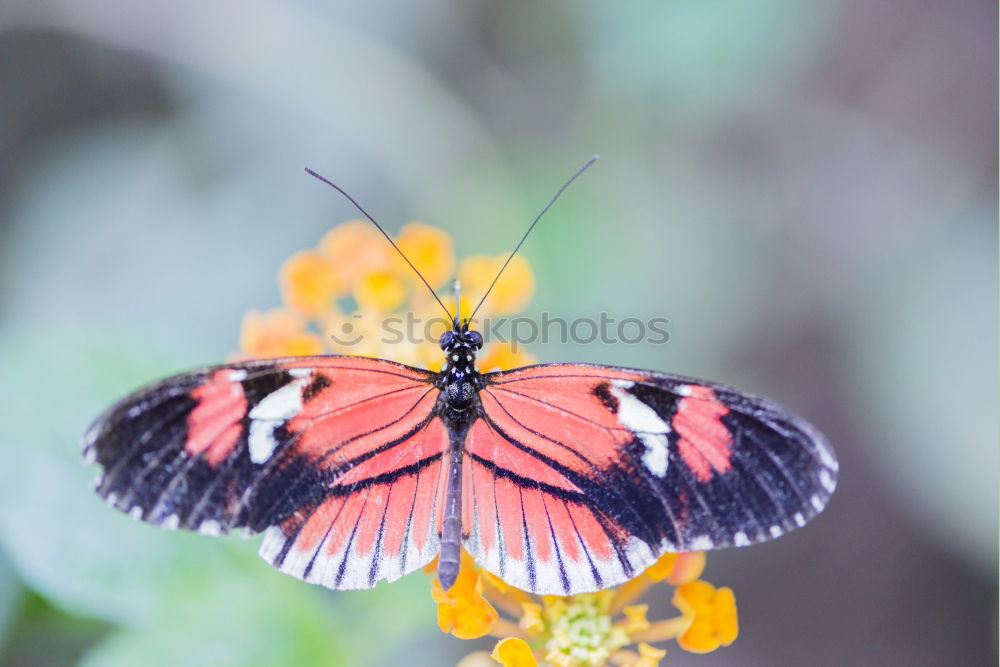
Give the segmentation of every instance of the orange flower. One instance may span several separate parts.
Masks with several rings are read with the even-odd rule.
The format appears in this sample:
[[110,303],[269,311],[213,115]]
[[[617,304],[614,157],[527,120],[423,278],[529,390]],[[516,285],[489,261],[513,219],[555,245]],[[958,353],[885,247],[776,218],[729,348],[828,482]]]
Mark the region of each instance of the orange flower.
[[712,584],[701,580],[684,583],[676,589],[672,602],[678,607],[689,621],[688,626],[678,638],[678,644],[688,652],[705,653],[715,650],[720,646],[729,646],[738,635],[738,622],[734,595],[730,588],[724,587],[716,589]]
[[334,267],[313,250],[305,250],[297,253],[287,260],[280,269],[279,278],[283,299],[289,306],[309,315],[321,314],[329,307],[334,297],[345,291],[347,285],[337,273]]
[[[464,551],[458,577],[450,590],[444,591],[435,577],[431,590],[441,631],[469,640],[491,634],[502,638],[489,657],[485,652],[470,655],[463,664],[481,664],[492,659],[507,667],[594,667],[611,664],[627,667],[656,667],[666,652],[647,643],[674,640],[685,650],[703,653],[733,642],[738,629],[733,591],[698,580],[705,567],[705,553],[667,553],[638,576],[612,590],[566,597],[529,595],[479,568]],[[253,357],[280,357],[318,354],[327,351],[393,359],[403,363],[437,369],[444,360],[436,338],[450,324],[438,315],[437,306],[381,234],[366,221],[352,221],[331,229],[314,249],[298,252],[283,265],[279,276],[285,307],[262,313],[252,310],[244,318],[240,336],[241,353]],[[396,241],[433,287],[442,284],[456,267],[451,239],[445,232],[420,223],[409,223]],[[521,310],[534,293],[534,276],[526,259],[516,255],[484,304],[481,314],[503,315]],[[461,312],[467,318],[508,256],[470,256],[456,269],[462,285]],[[493,341],[480,350],[477,366],[483,372],[532,364],[535,358],[510,344]],[[671,619],[647,620],[648,604],[634,604],[652,588],[661,585],[675,587],[673,602],[683,613]],[[390,317],[403,322],[408,311],[416,315],[418,326],[399,336],[386,328]],[[453,296],[441,297],[454,313]],[[424,569],[433,576],[434,562]]]
[[463,569],[459,573],[455,583],[448,591],[444,590],[435,577],[432,586],[432,596],[438,607],[438,623],[442,632],[450,633],[461,639],[474,639],[484,636],[490,632],[493,624],[499,617],[498,613],[486,598],[482,595],[483,585],[477,572],[471,569]]
[[356,282],[353,293],[359,307],[372,309],[383,312],[391,312],[403,305],[407,295],[407,286],[399,274],[385,270],[366,272]]
[[633,663],[631,667],[658,667],[660,660],[665,656],[666,651],[662,649],[657,649],[643,642],[638,645],[639,660]]
[[624,625],[626,632],[632,634],[649,628],[650,624],[646,616],[648,609],[648,604],[643,604],[639,605],[625,606],[622,610],[626,618]]
[[496,370],[507,370],[536,363],[536,359],[521,348],[515,351],[511,343],[502,343],[498,341],[488,345],[477,357],[477,365],[482,372],[488,372]]
[[[517,312],[523,309],[533,294],[535,285],[533,272],[527,259],[520,255],[514,255],[482,307],[481,313],[506,314]],[[459,264],[458,277],[463,289],[475,294],[483,295],[507,258],[507,254],[497,256],[475,255],[464,260]]]
[[667,576],[666,580],[670,585],[677,586],[693,581],[699,578],[704,571],[706,564],[706,553],[702,551],[700,552],[689,552],[676,554],[676,558],[672,569]]
[[[396,241],[398,246],[425,278],[432,287],[439,287],[451,276],[455,265],[453,245],[450,236],[441,230],[422,223],[413,222],[404,226]],[[419,280],[414,273],[405,267],[401,267],[400,272],[414,280]]]
[[[300,251],[287,260],[281,268],[279,280],[285,305],[302,316],[293,322],[285,313],[273,322],[250,314],[245,324],[240,346],[249,356],[268,357],[330,352],[387,358],[437,371],[444,359],[436,340],[452,323],[439,315],[433,298],[379,232],[367,220],[354,220],[335,227],[322,237],[316,248]],[[397,244],[432,286],[440,286],[455,269],[454,245],[448,233],[423,223],[408,223],[395,240]],[[531,298],[535,283],[529,263],[519,255],[512,260],[484,306],[484,312],[506,313],[518,310]],[[457,270],[462,283],[461,314],[466,318],[492,282],[506,255],[494,257],[479,256],[466,259]],[[511,368],[535,363],[532,356],[508,343],[487,343],[479,355],[481,371]],[[342,313],[340,306],[349,295],[356,306]],[[450,295],[441,299],[455,313],[454,299]],[[417,325],[403,330],[402,321],[415,321]]]
[[[636,578],[615,589],[566,597],[530,595],[513,587],[475,565],[471,558],[463,551],[460,577],[468,577],[466,585],[475,584],[485,600],[516,620],[512,621],[498,614],[488,632],[504,639],[497,644],[492,657],[503,665],[542,665],[546,667],[593,667],[610,664],[626,667],[656,667],[666,652],[647,643],[677,640],[681,648],[694,652],[707,652],[732,642],[736,635],[735,601],[729,588],[716,589],[706,582],[688,580],[694,573],[700,573],[704,566],[704,552],[667,554]],[[657,582],[677,587],[674,602],[683,612],[681,616],[650,622],[647,618],[648,604],[627,604],[645,592]],[[486,656],[475,652],[468,656],[470,665]],[[474,599],[464,605],[474,612],[480,602]],[[424,570],[432,575],[436,569],[429,567]],[[440,589],[435,579],[434,590]]]
[[290,356],[305,356],[323,353],[322,340],[315,334],[306,330],[306,321],[304,317],[290,310],[278,308],[264,313],[253,310],[245,315],[241,328],[239,346],[243,357],[250,358],[276,358]]
[[644,575],[653,582],[660,582],[670,575],[678,558],[679,554],[668,552],[662,555],[657,562],[652,565],[645,570]]
[[505,667],[537,667],[538,663],[528,643],[522,639],[518,638],[506,638],[497,643],[491,655],[491,657]]
[[379,231],[366,220],[354,220],[334,227],[321,239],[316,250],[333,268],[343,283],[352,287],[359,278],[371,271],[397,270],[396,260],[398,256]]

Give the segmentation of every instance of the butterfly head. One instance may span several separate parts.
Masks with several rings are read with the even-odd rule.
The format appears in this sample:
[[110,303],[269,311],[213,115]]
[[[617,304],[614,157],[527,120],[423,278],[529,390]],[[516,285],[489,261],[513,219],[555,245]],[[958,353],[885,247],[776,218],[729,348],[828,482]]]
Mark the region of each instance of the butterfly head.
[[456,322],[452,330],[444,332],[439,339],[439,344],[442,350],[448,353],[457,352],[474,353],[483,347],[483,338],[479,332],[468,329],[468,324],[460,325]]
[[474,385],[478,386],[479,376],[475,366],[476,353],[483,345],[483,338],[479,332],[469,330],[467,324],[461,326],[456,320],[452,330],[444,332],[438,341],[445,354],[445,361],[438,378],[440,385],[460,393],[451,397],[453,407],[460,408],[468,402],[468,395]]

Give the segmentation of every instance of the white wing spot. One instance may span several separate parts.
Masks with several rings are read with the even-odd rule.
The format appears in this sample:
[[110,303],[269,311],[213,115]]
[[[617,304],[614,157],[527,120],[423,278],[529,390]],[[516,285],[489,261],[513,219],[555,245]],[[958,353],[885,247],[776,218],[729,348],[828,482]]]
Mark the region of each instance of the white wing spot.
[[668,444],[667,435],[671,430],[664,420],[662,420],[652,408],[627,391],[635,383],[625,380],[612,380],[610,392],[619,402],[617,417],[619,423],[636,434],[646,448],[642,458],[643,463],[655,476],[662,477],[666,475],[668,464]]
[[240,382],[244,380],[247,376],[247,371],[244,369],[233,369],[228,371],[227,379],[231,382]]
[[142,519],[143,513],[143,509],[139,506],[134,506],[129,512],[129,516],[135,519]]
[[293,368],[288,370],[288,372],[291,377],[300,378],[310,377],[313,372],[313,368]]
[[668,447],[666,434],[640,434],[639,436],[646,449],[642,459],[645,466],[658,477],[665,477],[668,465]]
[[[248,445],[251,461],[258,464],[264,463],[270,458],[278,444],[274,436],[274,430],[302,411],[302,391],[310,376],[299,374],[298,378],[264,397],[248,414],[251,421],[249,430]],[[292,369],[292,371],[309,369]]]
[[118,496],[116,493],[112,492],[106,496],[106,502],[110,505],[114,506],[117,502]]
[[827,470],[821,470],[819,474],[819,478],[821,483],[826,490],[831,493],[835,490],[836,482]]
[[83,463],[88,466],[93,464],[96,460],[96,450],[92,447],[88,446],[83,453]]
[[825,445],[820,444],[816,447],[821,461],[825,466],[833,470],[838,470],[839,464],[830,451]]
[[750,541],[745,533],[741,531],[735,533],[733,540],[734,545],[738,547],[748,546],[750,545]]
[[806,521],[802,513],[796,513],[793,517],[794,522],[800,527],[805,525]]
[[710,537],[706,536],[699,536],[690,541],[689,548],[690,551],[702,551],[709,550],[713,547],[713,543]]
[[674,393],[675,393],[681,396],[690,396],[692,392],[690,385],[679,385],[674,389]]
[[769,531],[772,538],[776,538],[783,534],[783,531],[781,527],[776,525],[770,527]]
[[810,499],[811,504],[817,511],[821,511],[824,506],[822,499],[817,495],[813,495]]
[[168,516],[163,522],[162,525],[168,529],[173,530],[177,529],[179,526],[179,516],[175,514]]
[[134,418],[140,415],[143,411],[143,407],[141,404],[137,404],[130,407],[127,412],[128,417]]
[[221,526],[219,522],[215,520],[207,520],[202,522],[198,529],[198,532],[205,535],[213,536],[217,536],[221,534]]

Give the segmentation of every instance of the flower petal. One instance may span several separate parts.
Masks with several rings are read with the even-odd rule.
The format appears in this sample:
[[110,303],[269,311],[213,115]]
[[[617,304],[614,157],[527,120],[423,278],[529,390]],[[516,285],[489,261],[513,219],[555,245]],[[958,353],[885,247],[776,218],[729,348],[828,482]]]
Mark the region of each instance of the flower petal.
[[469,568],[460,571],[454,585],[447,591],[443,590],[438,580],[434,579],[432,585],[432,597],[438,604],[438,623],[442,632],[450,633],[459,639],[475,639],[488,634],[494,622],[499,618],[499,614],[482,594],[482,586],[477,572]]
[[626,617],[625,629],[630,635],[636,632],[650,628],[650,624],[646,616],[649,605],[647,604],[635,605],[627,606],[622,610]]
[[407,285],[399,275],[390,271],[382,270],[378,271],[371,271],[361,275],[355,285],[354,295],[359,307],[372,309],[386,313],[390,313],[402,305],[407,295]]
[[319,336],[305,329],[306,321],[304,317],[288,309],[278,308],[262,313],[251,309],[245,316],[242,323],[239,341],[239,348],[245,358],[274,358],[290,356],[305,356],[323,353],[322,341]]
[[390,270],[394,271],[399,268],[396,262],[398,256],[396,252],[377,229],[368,220],[353,220],[334,227],[321,239],[316,250],[333,268],[343,283],[351,287],[360,276],[370,272]]
[[[496,315],[521,311],[534,294],[535,282],[533,272],[527,259],[520,255],[515,255],[497,282],[482,308],[481,313],[488,313]],[[476,294],[484,294],[506,260],[508,255],[499,255],[495,257],[476,255],[461,261],[458,270],[458,277],[464,289]]]
[[663,554],[656,562],[645,570],[644,575],[655,582],[663,581],[670,573],[673,569],[678,557],[677,553],[668,552]]
[[545,625],[542,615],[542,605],[532,602],[522,602],[522,615],[519,622],[520,627],[526,631],[540,633],[544,631]]
[[[415,222],[404,226],[396,240],[398,246],[424,277],[432,287],[438,287],[451,275],[454,269],[455,261],[452,238],[441,229],[421,223]],[[404,269],[415,280],[420,280],[410,270]]]
[[698,552],[678,553],[673,567],[666,578],[667,582],[673,586],[677,586],[697,580],[704,571],[706,563],[706,553],[702,551]]
[[305,250],[297,253],[284,262],[279,272],[279,281],[283,299],[289,306],[309,315],[319,314],[330,308],[336,296],[347,292],[347,284],[338,274],[333,265],[312,250]]
[[725,588],[716,589],[712,584],[699,580],[683,584],[676,589],[672,602],[678,607],[689,620],[689,625],[678,638],[678,644],[687,651],[698,653],[705,653],[713,651],[721,645],[729,645],[734,641],[738,633],[738,622],[734,595],[731,589]]
[[640,660],[635,663],[635,667],[658,667],[660,661],[666,654],[666,650],[653,647],[645,642],[638,645]]
[[738,637],[738,618],[734,593],[730,587],[722,587],[716,591],[716,620],[720,642],[724,646],[729,646]]
[[527,642],[522,639],[516,638],[506,638],[497,643],[491,655],[491,657],[505,667],[537,667],[538,663]]
[[483,372],[490,372],[496,370],[507,370],[536,363],[536,359],[521,348],[516,350],[514,342],[508,343],[495,342],[488,345],[477,358],[477,367]]

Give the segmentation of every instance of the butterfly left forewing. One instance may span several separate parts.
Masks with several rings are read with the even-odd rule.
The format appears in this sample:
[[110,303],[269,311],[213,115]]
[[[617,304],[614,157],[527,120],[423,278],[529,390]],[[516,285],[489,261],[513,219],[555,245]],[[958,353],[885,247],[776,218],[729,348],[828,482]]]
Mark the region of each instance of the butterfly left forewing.
[[237,529],[266,533],[261,554],[284,572],[335,588],[368,588],[380,579],[397,577],[428,562],[436,552],[434,506],[420,504],[426,488],[438,486],[440,459],[448,441],[432,413],[438,392],[431,383],[432,373],[382,360],[329,356],[246,362],[206,368],[178,375],[140,390],[112,406],[93,425],[84,438],[84,455],[104,467],[96,488],[114,507],[149,522],[215,534]]
[[[478,496],[475,528],[465,546],[484,567],[533,592],[564,594],[596,590],[625,581],[667,551],[685,551],[740,546],[770,539],[801,525],[821,511],[836,485],[837,463],[828,444],[814,428],[766,399],[751,397],[724,386],[666,374],[590,365],[554,364],[489,374],[482,392],[483,424],[471,432],[467,447],[473,471],[473,498]],[[486,520],[491,507],[513,507],[514,516],[492,531]]]

